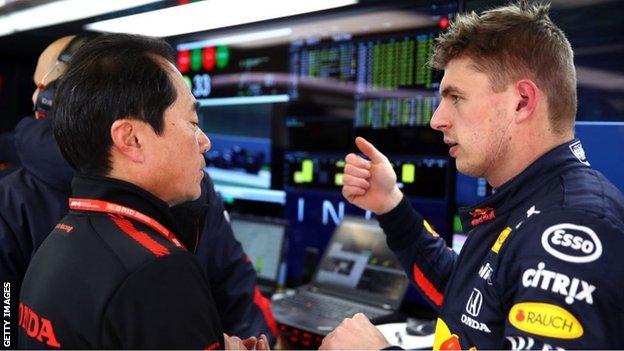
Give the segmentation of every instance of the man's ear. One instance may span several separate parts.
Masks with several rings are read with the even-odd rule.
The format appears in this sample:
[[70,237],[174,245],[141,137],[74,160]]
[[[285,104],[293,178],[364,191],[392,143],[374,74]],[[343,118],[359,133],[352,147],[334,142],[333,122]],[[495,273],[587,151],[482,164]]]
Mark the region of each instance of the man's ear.
[[144,149],[140,132],[141,128],[140,121],[131,119],[119,119],[113,122],[110,130],[112,141],[112,147],[118,152],[132,161],[137,163],[141,163],[145,161]]
[[515,83],[514,88],[518,99],[516,109],[516,121],[520,123],[526,120],[532,116],[537,107],[538,101],[541,96],[541,92],[535,83],[528,79],[524,79]]

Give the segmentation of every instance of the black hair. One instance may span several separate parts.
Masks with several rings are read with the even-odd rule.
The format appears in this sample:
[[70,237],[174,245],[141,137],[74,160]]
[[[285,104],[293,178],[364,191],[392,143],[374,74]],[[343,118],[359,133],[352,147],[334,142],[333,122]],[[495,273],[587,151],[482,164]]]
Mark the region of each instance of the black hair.
[[109,152],[112,144],[110,129],[115,120],[126,118],[131,118],[147,122],[158,135],[162,132],[164,111],[175,102],[177,95],[175,87],[163,65],[157,61],[159,57],[174,64],[173,48],[163,40],[142,36],[123,34],[109,34],[94,38],[77,50],[60,80],[54,108],[54,135],[63,155],[70,165],[79,173],[95,175],[107,175],[111,169]]

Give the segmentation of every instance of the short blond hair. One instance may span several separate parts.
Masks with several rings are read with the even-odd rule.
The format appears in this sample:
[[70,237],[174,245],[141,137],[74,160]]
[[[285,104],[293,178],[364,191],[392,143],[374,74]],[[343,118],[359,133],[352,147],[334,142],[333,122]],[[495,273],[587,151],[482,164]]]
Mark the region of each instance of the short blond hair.
[[488,75],[494,91],[499,93],[509,84],[523,78],[531,79],[547,96],[549,118],[554,132],[558,134],[565,133],[573,128],[577,108],[576,73],[574,66],[572,48],[564,33],[550,19],[548,15],[550,4],[531,4],[525,0],[485,11],[480,16],[474,12],[458,15],[447,31],[438,37],[431,60],[432,67],[442,70],[453,58],[468,57],[473,61],[477,70]]

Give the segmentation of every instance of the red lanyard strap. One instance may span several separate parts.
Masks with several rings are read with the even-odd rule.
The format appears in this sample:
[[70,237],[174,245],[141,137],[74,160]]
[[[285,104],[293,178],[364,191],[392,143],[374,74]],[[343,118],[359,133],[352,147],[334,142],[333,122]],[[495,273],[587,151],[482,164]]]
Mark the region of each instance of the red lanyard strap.
[[92,199],[70,198],[69,201],[69,206],[72,210],[96,212],[109,213],[118,215],[136,220],[150,227],[155,230],[176,246],[182,248],[186,249],[182,243],[177,238],[174,234],[154,219],[136,210],[117,204],[105,201]]

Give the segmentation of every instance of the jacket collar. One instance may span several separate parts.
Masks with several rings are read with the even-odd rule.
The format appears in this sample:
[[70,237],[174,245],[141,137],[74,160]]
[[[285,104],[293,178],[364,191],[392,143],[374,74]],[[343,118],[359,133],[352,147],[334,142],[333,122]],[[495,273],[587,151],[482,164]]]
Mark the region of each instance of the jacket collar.
[[493,195],[475,205],[459,209],[463,229],[466,233],[483,223],[493,220],[495,217],[507,214],[515,209],[537,190],[542,185],[570,168],[589,167],[590,165],[586,158],[581,142],[577,138],[551,149],[531,164],[526,169],[498,188],[493,190]]
[[74,175],[72,183],[72,194],[74,198],[82,198],[102,200],[125,206],[140,212],[154,219],[174,233],[176,236],[180,235],[178,226],[171,212],[169,205],[149,192],[133,184],[116,179],[105,177],[82,175]]

